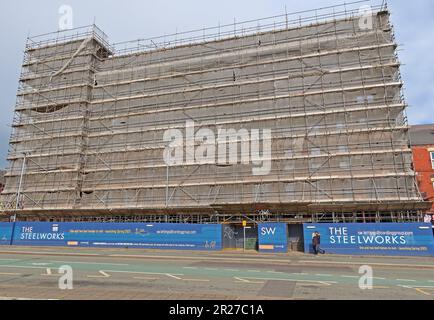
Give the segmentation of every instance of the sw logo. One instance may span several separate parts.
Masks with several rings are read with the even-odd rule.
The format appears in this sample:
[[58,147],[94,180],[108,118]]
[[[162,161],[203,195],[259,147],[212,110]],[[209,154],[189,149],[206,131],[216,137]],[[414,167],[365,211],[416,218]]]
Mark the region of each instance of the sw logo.
[[270,228],[264,227],[262,227],[261,230],[261,235],[265,236],[266,235],[275,235],[276,230],[275,226],[274,228],[268,227]]

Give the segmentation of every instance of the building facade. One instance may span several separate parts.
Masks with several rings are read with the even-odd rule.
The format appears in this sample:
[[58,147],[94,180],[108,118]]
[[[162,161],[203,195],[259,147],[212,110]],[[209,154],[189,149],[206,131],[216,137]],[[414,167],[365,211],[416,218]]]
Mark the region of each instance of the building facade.
[[2,198],[6,215],[18,215],[19,219],[36,218],[111,221],[197,222],[280,221],[295,223],[308,221],[345,222],[418,221],[427,206],[418,190],[412,165],[412,153],[409,142],[397,47],[387,7],[375,7],[367,14],[347,5],[307,12],[304,17],[288,15],[207,29],[183,34],[110,45],[105,34],[95,26],[30,38],[27,43],[10,143],[9,166]]
[[[434,125],[420,125],[410,127],[410,134],[413,152],[414,166],[417,176],[417,180],[418,186],[424,200],[430,202],[434,201]],[[434,224],[434,203],[427,212],[425,219],[426,223],[430,221]]]
[[5,172],[4,170],[0,170],[0,194],[3,191],[5,183],[5,179],[4,174],[5,176]]

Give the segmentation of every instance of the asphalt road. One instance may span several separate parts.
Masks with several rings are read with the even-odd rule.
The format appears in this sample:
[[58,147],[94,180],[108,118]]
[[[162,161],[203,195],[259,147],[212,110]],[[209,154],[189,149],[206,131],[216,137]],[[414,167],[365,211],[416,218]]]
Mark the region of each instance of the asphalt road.
[[[215,253],[193,252],[153,251],[122,249],[33,248],[15,247],[0,247],[0,299],[159,299],[168,300],[203,299],[252,300],[275,299],[361,299],[368,300],[389,299],[434,300],[434,258],[351,257],[326,255],[317,257],[303,254],[265,255],[254,252],[248,253],[229,251]],[[373,288],[362,290],[358,284],[361,276],[359,267],[369,265],[373,271]],[[63,290],[59,288],[59,280],[64,275],[58,272],[61,266],[70,266],[73,272],[72,289]]]

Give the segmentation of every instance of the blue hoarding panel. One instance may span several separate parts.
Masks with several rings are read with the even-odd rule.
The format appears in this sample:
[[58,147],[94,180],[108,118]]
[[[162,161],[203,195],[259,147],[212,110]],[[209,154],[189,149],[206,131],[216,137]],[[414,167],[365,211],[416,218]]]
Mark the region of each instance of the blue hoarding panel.
[[359,255],[411,256],[430,256],[434,255],[434,240],[431,225],[420,223],[380,223],[356,224],[304,224],[304,245],[306,253],[313,253],[313,235],[316,231],[320,233],[320,247],[325,253],[336,254]]
[[158,249],[197,250],[222,250],[222,234],[221,225],[178,224],[130,223],[65,223],[17,222],[15,228],[13,239],[13,245],[28,246],[68,246],[91,247],[118,247]]
[[10,245],[13,231],[13,223],[0,223],[0,245]]
[[287,225],[283,223],[263,223],[258,225],[258,230],[259,252],[287,252]]

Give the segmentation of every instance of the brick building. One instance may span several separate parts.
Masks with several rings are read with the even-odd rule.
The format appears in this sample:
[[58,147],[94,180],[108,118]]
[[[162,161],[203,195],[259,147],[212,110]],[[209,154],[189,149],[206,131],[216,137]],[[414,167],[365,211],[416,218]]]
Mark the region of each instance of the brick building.
[[[414,162],[414,169],[417,173],[417,183],[425,201],[434,201],[434,124],[429,125],[423,125],[413,126],[410,128],[410,132]],[[431,220],[434,225],[434,202],[431,208],[427,213],[426,220],[427,221]]]

